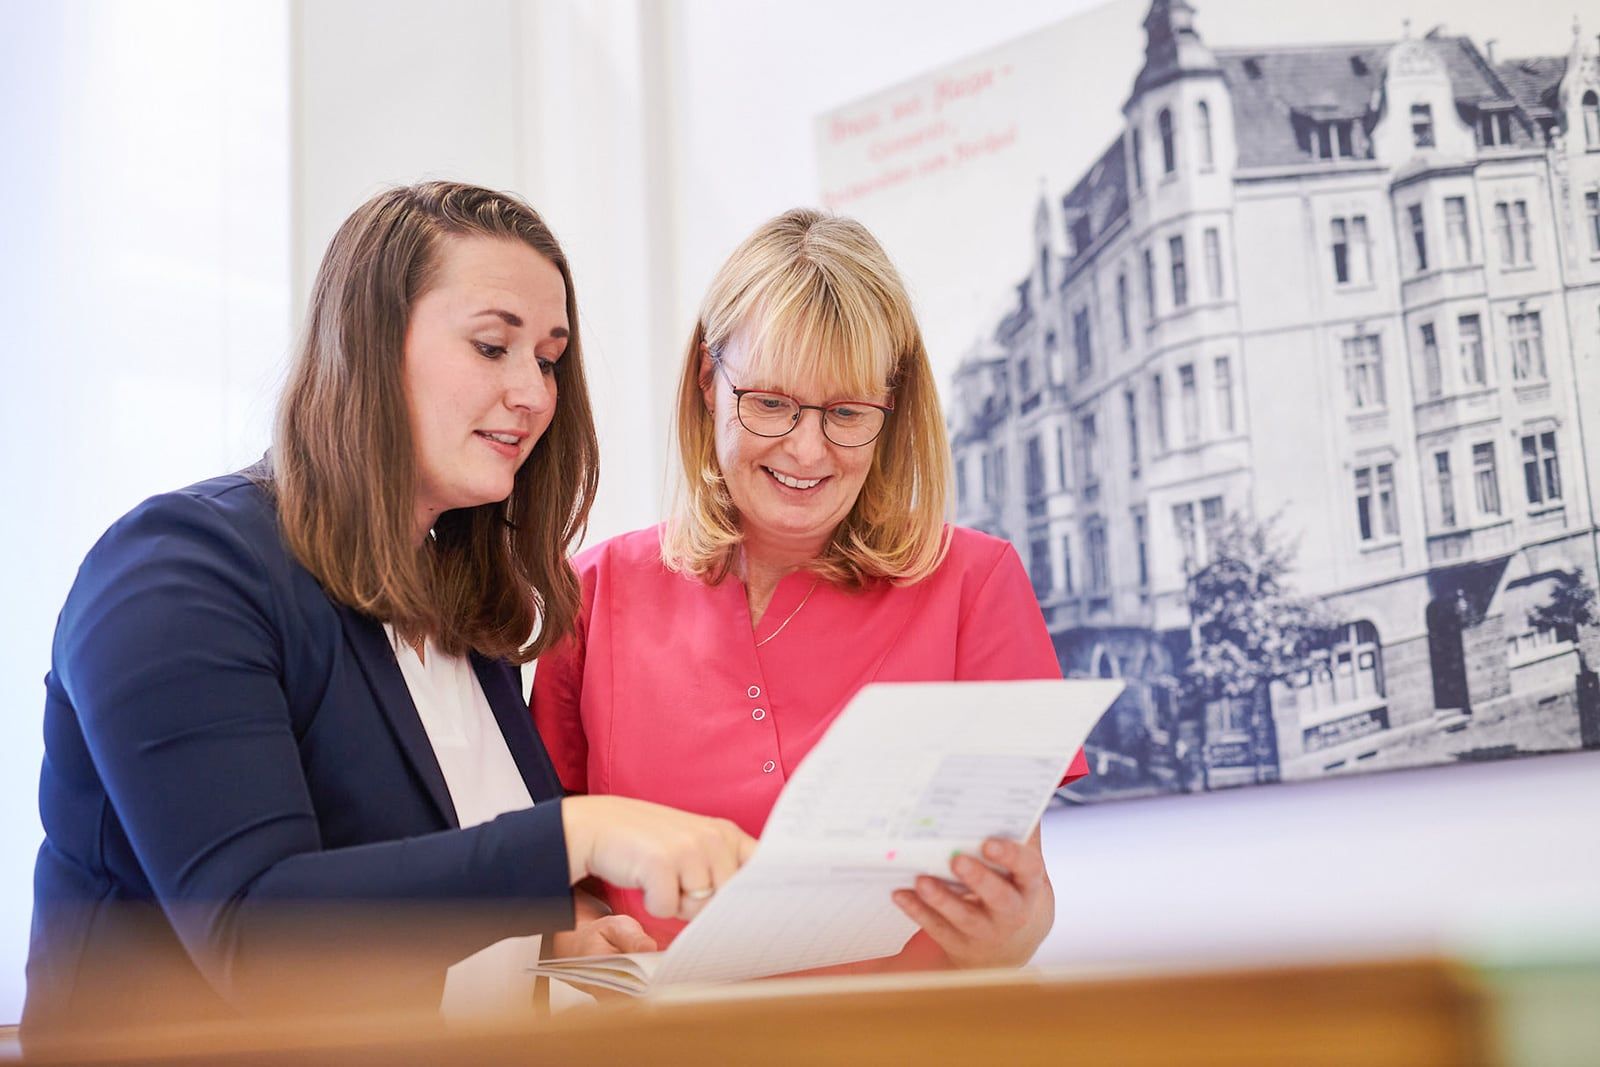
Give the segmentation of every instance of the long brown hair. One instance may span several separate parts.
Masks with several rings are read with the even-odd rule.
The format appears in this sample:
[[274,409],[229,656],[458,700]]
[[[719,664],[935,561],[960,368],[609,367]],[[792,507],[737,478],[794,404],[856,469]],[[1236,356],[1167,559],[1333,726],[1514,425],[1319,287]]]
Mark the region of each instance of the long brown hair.
[[[430,637],[444,654],[461,655],[469,650],[523,664],[571,631],[580,608],[579,584],[566,556],[584,530],[597,486],[598,447],[583,370],[577,308],[569,265],[557,241],[538,214],[516,196],[458,183],[428,182],[384,191],[361,206],[340,227],[327,250],[314,283],[304,332],[279,406],[269,475],[287,545],[332,598],[394,626],[404,638]],[[403,346],[411,307],[433,280],[444,242],[464,236],[519,240],[555,265],[565,284],[569,339],[556,368],[559,400],[551,423],[517,474],[507,500],[443,513],[420,551],[415,540],[416,463],[402,379]]]

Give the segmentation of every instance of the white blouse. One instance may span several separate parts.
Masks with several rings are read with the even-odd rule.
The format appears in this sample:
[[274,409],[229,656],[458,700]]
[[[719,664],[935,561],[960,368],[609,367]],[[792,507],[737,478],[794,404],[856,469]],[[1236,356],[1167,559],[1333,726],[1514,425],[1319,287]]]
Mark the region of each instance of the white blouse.
[[[398,663],[439,765],[462,828],[474,826],[511,811],[532,807],[532,800],[468,658],[443,655],[429,640],[421,657],[385,623],[385,631],[396,653]],[[538,961],[540,938],[536,935],[503,939],[448,968],[440,1011],[447,1020],[523,1013],[531,1010],[535,979],[527,969]]]

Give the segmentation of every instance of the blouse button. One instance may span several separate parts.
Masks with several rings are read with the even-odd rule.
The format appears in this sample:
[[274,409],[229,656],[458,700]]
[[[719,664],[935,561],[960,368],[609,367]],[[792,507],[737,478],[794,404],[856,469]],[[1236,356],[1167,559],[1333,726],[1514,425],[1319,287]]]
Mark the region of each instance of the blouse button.
[[762,769],[764,773],[772,773],[775,769],[775,762],[770,760],[765,762]]
[[747,696],[752,699],[758,698],[761,694],[760,686],[752,685],[747,690]]
[[759,707],[752,710],[752,718],[757,721],[764,719],[766,714],[765,709]]

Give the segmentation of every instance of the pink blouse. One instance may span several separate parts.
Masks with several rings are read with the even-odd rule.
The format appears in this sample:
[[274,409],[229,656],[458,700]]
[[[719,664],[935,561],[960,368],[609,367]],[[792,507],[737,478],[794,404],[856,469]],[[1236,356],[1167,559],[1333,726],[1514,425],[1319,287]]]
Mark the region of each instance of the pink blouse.
[[[744,585],[733,578],[714,586],[667,570],[659,558],[659,527],[611,538],[576,557],[584,603],[576,634],[537,663],[532,701],[535,722],[568,791],[629,796],[730,819],[757,837],[785,781],[850,698],[867,682],[1060,678],[1058,660],[1021,562],[1009,543],[972,530],[953,527],[949,554],[933,576],[909,587],[880,583],[862,592],[841,589],[800,571],[782,579],[758,627],[752,630]],[[664,948],[682,924],[648,916],[638,893],[611,891],[612,908],[633,915]],[[1068,771],[1068,782],[1089,773],[1081,751]]]

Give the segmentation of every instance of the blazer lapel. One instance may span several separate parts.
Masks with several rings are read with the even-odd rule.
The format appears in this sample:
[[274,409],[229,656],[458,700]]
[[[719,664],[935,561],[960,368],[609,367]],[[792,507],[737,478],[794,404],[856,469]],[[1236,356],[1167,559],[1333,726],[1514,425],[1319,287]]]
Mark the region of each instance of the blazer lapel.
[[485,696],[494,714],[511,755],[534,802],[563,796],[563,791],[547,753],[534,728],[530,709],[521,692],[519,671],[508,664],[489,660],[473,652],[471,661]]
[[403,753],[449,827],[459,828],[459,821],[443,775],[395,656],[381,624],[340,603],[338,609],[347,638]]

